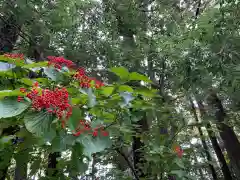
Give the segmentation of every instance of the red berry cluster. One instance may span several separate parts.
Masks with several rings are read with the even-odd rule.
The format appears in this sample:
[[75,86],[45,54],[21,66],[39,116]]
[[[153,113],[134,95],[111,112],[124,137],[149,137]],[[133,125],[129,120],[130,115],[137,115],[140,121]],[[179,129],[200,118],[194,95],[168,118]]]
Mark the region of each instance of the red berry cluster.
[[107,136],[110,134],[106,131],[105,131],[103,126],[99,126],[95,128],[91,128],[90,124],[85,120],[80,120],[78,126],[76,130],[76,133],[73,133],[74,136],[78,136],[86,132],[89,134],[93,134],[91,135],[95,137],[99,135],[99,129],[102,136]]
[[7,53],[2,56],[15,59],[19,59],[23,60],[24,59],[24,55],[22,54],[9,54]]
[[[20,88],[20,92],[22,93],[26,93],[26,89],[24,88]],[[23,97],[22,96],[18,96],[17,101],[19,102],[23,100]]]
[[174,149],[174,150],[177,154],[180,159],[183,155],[183,151],[181,147],[180,146],[176,146]]
[[94,87],[96,88],[100,88],[105,85],[100,81],[97,80],[97,79],[90,77],[87,76],[84,69],[83,68],[79,68],[74,76],[76,80],[77,79],[79,81],[80,85],[80,87],[85,88],[90,88],[91,86],[91,82],[94,82]]
[[[64,118],[64,114],[66,119],[67,119],[71,116],[72,112],[72,108],[68,101],[68,93],[66,89],[67,88],[60,88],[62,89],[57,88],[52,91],[48,89],[44,89],[40,91],[38,88],[38,84],[36,81],[33,86],[31,91],[26,94],[27,97],[32,100],[32,107],[37,110],[39,111],[45,109],[50,113],[55,114],[60,119]],[[23,88],[20,88],[21,93],[22,92],[26,92],[27,91]]]
[[48,63],[49,66],[52,65],[56,68],[58,69],[62,69],[60,68],[65,65],[66,66],[69,68],[73,67],[74,65],[74,63],[72,61],[68,60],[63,57],[48,56],[47,58],[50,60]]

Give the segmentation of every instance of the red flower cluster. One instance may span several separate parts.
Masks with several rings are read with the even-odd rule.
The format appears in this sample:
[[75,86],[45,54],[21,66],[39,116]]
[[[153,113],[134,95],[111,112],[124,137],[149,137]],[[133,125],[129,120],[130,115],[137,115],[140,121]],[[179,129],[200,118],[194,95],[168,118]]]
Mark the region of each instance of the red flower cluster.
[[180,146],[176,146],[174,149],[174,150],[177,154],[180,159],[183,155],[183,151],[181,147]]
[[100,88],[105,85],[100,81],[97,80],[97,79],[90,77],[87,76],[84,69],[82,68],[80,68],[76,71],[78,72],[74,75],[75,79],[77,79],[80,83],[80,87],[85,88],[89,88],[91,87],[91,83],[94,82],[94,87],[96,88]]
[[[19,102],[23,100],[23,97],[22,96],[18,96],[17,101]],[[24,88],[20,88],[20,92],[25,93],[26,91],[26,89]]]
[[23,60],[24,59],[24,55],[22,54],[9,54],[7,53],[2,56],[15,59],[19,59]]
[[[60,88],[62,89],[57,88],[52,91],[48,89],[44,89],[41,91],[38,90],[38,83],[36,82],[33,86],[32,90],[29,92],[28,92],[26,96],[30,99],[32,100],[32,107],[37,110],[39,111],[43,109],[46,109],[49,113],[56,114],[56,116],[60,119],[64,118],[64,114],[66,119],[67,119],[71,116],[72,110],[72,108],[68,101],[68,93],[66,89],[67,88]],[[21,93],[22,92],[26,92],[27,91],[23,88],[20,88]]]
[[68,60],[63,57],[48,56],[47,58],[51,61],[48,62],[49,67],[50,65],[54,65],[55,68],[60,69],[61,69],[61,67],[65,65],[66,66],[69,68],[73,67],[75,65],[72,61]]
[[90,124],[87,122],[85,121],[87,120],[80,120],[80,122],[76,130],[76,133],[73,133],[74,136],[78,136],[86,132],[89,132],[87,133],[91,134],[95,137],[99,135],[99,129],[102,136],[107,136],[110,134],[106,131],[105,131],[103,126],[100,126],[95,128],[91,128]]

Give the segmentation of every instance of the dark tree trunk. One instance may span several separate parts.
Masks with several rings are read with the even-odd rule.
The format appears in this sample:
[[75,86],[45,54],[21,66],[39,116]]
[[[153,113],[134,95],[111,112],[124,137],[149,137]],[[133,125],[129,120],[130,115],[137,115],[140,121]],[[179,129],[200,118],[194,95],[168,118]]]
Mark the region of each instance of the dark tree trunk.
[[224,122],[225,114],[224,109],[220,100],[215,92],[211,91],[207,99],[209,106],[210,104],[213,108],[214,107],[216,122],[217,120],[217,127],[219,131],[221,139],[223,140],[225,148],[226,148],[232,166],[236,177],[240,178],[240,144],[236,135],[232,128],[225,123],[227,122]]
[[[231,173],[227,164],[224,156],[218,143],[217,139],[212,130],[211,124],[209,123],[207,123],[206,128],[213,147],[218,158],[224,177],[225,180],[231,180],[233,179]],[[198,101],[198,106],[202,117],[204,116],[205,112],[204,107],[201,101]]]
[[58,173],[59,173],[57,169],[57,165],[58,161],[57,163],[57,158],[61,157],[61,153],[57,152],[53,152],[55,153],[49,153],[48,158],[48,166],[46,175],[49,177],[57,177]]
[[[201,127],[198,127],[199,135],[200,133],[201,140],[204,150],[206,154],[207,160],[211,162],[212,162],[212,158],[208,147],[203,135],[203,133]],[[215,180],[219,179],[217,178],[217,174],[213,166],[214,165],[209,164],[209,168],[211,172],[211,174],[214,180]],[[197,114],[193,101],[192,100],[190,101],[193,114],[196,121],[197,122],[199,122]]]
[[0,54],[5,54],[3,53],[11,52],[13,49],[18,37],[20,30],[21,26],[18,23],[16,17],[16,15],[12,14],[11,14],[6,17],[4,16],[0,18],[1,22],[0,27]]
[[29,158],[29,151],[31,150],[27,149],[21,152],[17,153],[15,157],[16,163],[15,173],[14,180],[26,180],[27,178],[27,166]]

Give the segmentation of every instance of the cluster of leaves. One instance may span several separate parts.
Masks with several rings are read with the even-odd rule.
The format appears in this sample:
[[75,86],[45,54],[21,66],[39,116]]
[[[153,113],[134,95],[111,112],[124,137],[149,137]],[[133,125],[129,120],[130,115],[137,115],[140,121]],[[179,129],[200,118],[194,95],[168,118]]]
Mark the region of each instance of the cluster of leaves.
[[[112,142],[122,134],[126,137],[132,135],[131,126],[126,128],[127,124],[131,123],[126,115],[133,109],[136,110],[140,108],[145,110],[154,109],[154,103],[146,103],[146,100],[150,102],[151,98],[157,96],[156,91],[145,87],[132,87],[126,84],[132,81],[142,81],[148,83],[152,82],[147,77],[136,72],[130,73],[124,67],[114,68],[109,70],[117,75],[121,80],[111,85],[102,84],[97,87],[95,82],[100,83],[92,79],[89,86],[82,86],[78,79],[79,74],[86,76],[85,71],[72,69],[62,62],[61,67],[56,65],[50,66],[47,61],[36,63],[26,64],[23,57],[13,55],[9,56],[0,56],[0,61],[14,65],[12,69],[1,71],[1,78],[12,81],[12,86],[8,86],[0,91],[0,117],[1,127],[19,126],[20,130],[9,136],[1,136],[1,152],[6,152],[10,147],[15,149],[16,154],[20,154],[21,150],[45,149],[48,152],[65,152],[70,150],[71,155],[70,166],[68,161],[63,161],[61,165],[64,169],[77,163],[79,168],[75,173],[80,174],[87,170],[81,168],[84,164],[83,159],[85,156],[90,162],[92,154],[101,152],[107,148],[114,149]],[[29,79],[25,76],[33,69],[41,66],[44,69],[42,77],[34,79]],[[32,163],[31,176],[39,170],[41,161],[38,159]],[[82,133],[85,131],[90,131],[90,127],[95,130],[89,133]],[[102,136],[97,136],[99,128]],[[176,149],[179,155],[182,156],[180,150]],[[17,142],[16,137],[22,140]],[[85,126],[82,130],[80,126]],[[88,119],[86,121],[80,119]],[[12,142],[12,138],[14,142],[12,146]],[[145,98],[138,98],[140,96]]]

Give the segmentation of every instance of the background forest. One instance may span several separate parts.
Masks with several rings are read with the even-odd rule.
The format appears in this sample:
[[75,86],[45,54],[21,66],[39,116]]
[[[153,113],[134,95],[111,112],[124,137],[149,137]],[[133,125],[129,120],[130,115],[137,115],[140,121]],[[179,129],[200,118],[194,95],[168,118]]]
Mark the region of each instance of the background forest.
[[[186,179],[199,180],[240,180],[240,144],[239,140],[240,126],[240,0],[0,0],[0,141],[0,180],[56,180],[182,180]],[[36,96],[25,95],[28,90]],[[78,130],[79,126],[84,126],[84,130]],[[90,133],[86,133],[91,128],[95,129]],[[69,68],[74,63],[76,68]]]

